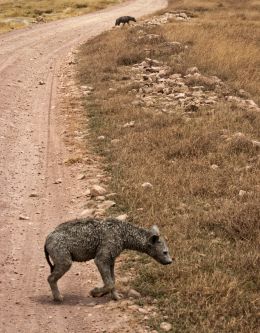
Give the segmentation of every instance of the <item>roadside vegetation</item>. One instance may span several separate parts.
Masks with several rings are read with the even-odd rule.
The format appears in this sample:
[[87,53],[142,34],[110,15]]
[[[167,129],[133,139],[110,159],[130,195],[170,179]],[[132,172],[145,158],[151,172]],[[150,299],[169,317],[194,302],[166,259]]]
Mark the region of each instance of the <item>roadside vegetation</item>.
[[[106,158],[107,170],[112,175],[111,190],[117,193],[117,212],[126,212],[135,223],[145,226],[156,224],[167,237],[175,263],[168,267],[162,267],[143,256],[132,264],[136,273],[133,285],[144,297],[144,303],[154,298],[158,300],[159,317],[150,317],[149,324],[160,332],[159,323],[164,320],[172,324],[172,332],[184,333],[211,332],[256,333],[259,329],[259,275],[260,169],[260,149],[258,145],[252,145],[250,139],[260,141],[260,113],[220,101],[210,112],[204,107],[188,117],[182,112],[167,114],[163,112],[154,112],[132,104],[134,97],[129,91],[134,88],[132,65],[142,61],[148,56],[170,65],[173,73],[185,73],[188,67],[197,66],[203,74],[218,76],[235,91],[242,88],[258,103],[260,94],[259,69],[259,37],[260,7],[259,1],[172,0],[167,10],[188,10],[193,19],[185,23],[173,21],[161,26],[114,29],[95,38],[83,46],[79,55],[79,81],[81,85],[90,84],[95,88],[93,95],[86,97],[86,112],[91,125],[93,147]],[[146,32],[160,35],[162,40],[181,42],[189,47],[180,52],[170,52],[159,47],[160,40],[147,43],[139,42],[137,36],[139,28]],[[145,182],[150,182],[153,187],[148,189],[141,186]],[[134,121],[134,126],[123,125]]]
[[94,11],[102,9],[112,4],[119,3],[121,0],[68,0],[64,1],[60,0],[42,0],[38,1],[32,0],[18,0],[14,1],[8,0],[0,0],[0,32],[4,32],[13,29],[21,28],[27,26],[38,18],[42,18],[41,22],[46,22],[69,17],[82,15]]

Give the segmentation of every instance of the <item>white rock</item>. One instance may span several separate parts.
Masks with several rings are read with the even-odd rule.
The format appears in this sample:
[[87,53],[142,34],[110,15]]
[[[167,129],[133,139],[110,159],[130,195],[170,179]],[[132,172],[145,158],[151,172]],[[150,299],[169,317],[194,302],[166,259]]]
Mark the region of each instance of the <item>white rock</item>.
[[90,189],[90,192],[91,196],[100,196],[105,195],[107,191],[106,190],[106,189],[98,185],[92,185]]
[[141,186],[146,189],[150,189],[154,187],[153,186],[151,183],[147,182],[146,182],[141,185]]
[[137,291],[133,289],[130,289],[128,292],[128,296],[131,297],[136,298],[140,298],[141,296],[141,294]]
[[138,313],[139,312],[143,314],[148,314],[149,312],[147,309],[139,307],[138,309]]
[[220,167],[218,165],[214,164],[212,164],[211,167],[213,170],[216,170]]
[[128,215],[127,214],[124,214],[117,216],[116,219],[122,221],[126,221],[128,217]]
[[246,191],[242,190],[239,191],[239,196],[242,197],[246,195],[248,193]]
[[29,220],[29,217],[22,215],[20,215],[19,218],[19,220]]
[[188,74],[192,74],[192,75],[196,73],[199,73],[199,71],[197,67],[191,67],[187,69],[186,72],[187,76]]
[[99,136],[97,139],[101,141],[105,139],[105,136]]
[[258,147],[260,147],[260,141],[252,140],[252,142],[253,146]]
[[62,183],[62,179],[60,178],[56,180],[52,183],[54,184],[58,184]]
[[77,176],[77,180],[81,180],[85,179],[85,174],[80,174]]
[[40,196],[36,193],[34,192],[30,194],[29,197],[36,197]]
[[111,144],[114,144],[115,145],[119,143],[121,141],[118,139],[113,139],[112,141],[111,139]]
[[172,329],[172,325],[170,323],[166,322],[162,322],[160,325],[160,327],[163,331],[168,332]]
[[95,210],[93,209],[87,209],[83,210],[80,214],[80,216],[85,218],[89,217],[93,217],[95,212]]
[[85,196],[90,196],[91,194],[90,189],[86,189],[86,191],[82,194]]
[[123,125],[123,129],[124,128],[134,127],[135,123],[135,121],[131,121]]
[[105,210],[110,208],[116,205],[117,204],[113,201],[111,200],[108,200],[104,201],[101,205],[100,203],[99,207],[101,210]]

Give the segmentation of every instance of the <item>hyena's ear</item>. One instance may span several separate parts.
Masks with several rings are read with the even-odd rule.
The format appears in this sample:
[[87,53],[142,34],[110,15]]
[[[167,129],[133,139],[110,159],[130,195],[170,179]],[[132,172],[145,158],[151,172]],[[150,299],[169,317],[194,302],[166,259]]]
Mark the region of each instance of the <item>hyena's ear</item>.
[[150,230],[150,235],[149,239],[150,243],[154,244],[155,243],[159,240],[160,234],[159,228],[155,225],[154,224]]

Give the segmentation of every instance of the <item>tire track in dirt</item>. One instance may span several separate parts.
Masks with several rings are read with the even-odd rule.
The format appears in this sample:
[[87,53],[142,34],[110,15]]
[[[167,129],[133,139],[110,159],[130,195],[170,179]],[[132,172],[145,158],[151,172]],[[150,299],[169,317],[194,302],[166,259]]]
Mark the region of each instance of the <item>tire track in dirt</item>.
[[[46,235],[60,222],[79,215],[87,201],[83,193],[84,181],[80,182],[75,178],[81,170],[79,166],[67,168],[63,163],[70,154],[63,141],[65,125],[70,117],[82,114],[80,98],[72,78],[71,67],[66,65],[66,55],[80,43],[112,26],[116,17],[128,13],[138,17],[159,9],[167,3],[163,0],[136,0],[94,14],[51,23],[7,34],[1,36],[0,69],[1,80],[0,91],[0,147],[1,151],[0,168],[0,243],[0,331],[4,333],[19,332],[41,333],[46,332],[81,332],[83,329],[88,332],[137,332],[136,325],[132,326],[131,317],[121,311],[107,298],[96,300],[88,296],[89,291],[99,281],[99,277],[92,263],[82,264],[75,264],[60,282],[60,287],[65,297],[64,303],[58,306],[52,302],[51,295],[46,279],[49,272],[43,253],[43,246]],[[92,165],[85,168],[89,171],[86,182],[103,173],[95,156],[89,155],[89,160],[94,161]],[[26,219],[19,219],[23,215]],[[71,107],[73,112],[69,114]]]

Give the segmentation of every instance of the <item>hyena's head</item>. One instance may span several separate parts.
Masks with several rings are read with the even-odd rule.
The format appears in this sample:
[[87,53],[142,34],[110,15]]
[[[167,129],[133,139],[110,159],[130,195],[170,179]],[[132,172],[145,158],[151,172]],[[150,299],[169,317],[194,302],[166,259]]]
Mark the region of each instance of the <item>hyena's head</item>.
[[150,229],[148,236],[147,243],[147,251],[146,253],[160,263],[164,265],[166,265],[171,264],[173,260],[169,253],[169,250],[165,240],[160,236],[159,228],[155,225]]

